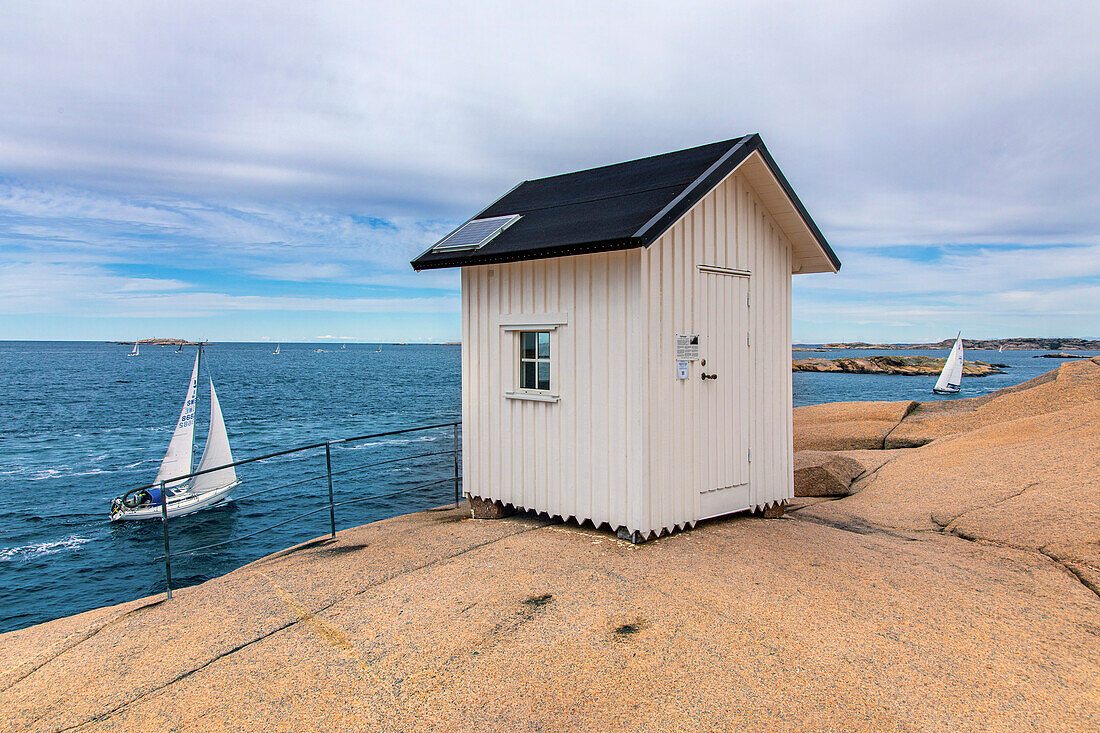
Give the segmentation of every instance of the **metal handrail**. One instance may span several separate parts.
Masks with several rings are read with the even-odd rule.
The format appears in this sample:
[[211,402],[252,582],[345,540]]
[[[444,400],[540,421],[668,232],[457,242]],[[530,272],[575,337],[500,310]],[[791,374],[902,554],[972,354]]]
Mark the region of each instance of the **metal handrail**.
[[[330,522],[330,537],[334,539],[336,532],[335,507],[375,500],[383,500],[453,481],[456,510],[461,500],[460,488],[458,431],[462,422],[451,422],[336,439],[292,448],[257,456],[167,479],[126,491],[124,497],[139,491],[159,487],[164,546],[164,555],[158,558],[164,560],[167,598],[172,599],[171,558],[184,556],[245,540],[271,530],[328,510]],[[318,508],[236,538],[174,552],[170,548],[166,484],[179,482],[197,476],[264,460],[324,447],[326,471],[300,480],[265,489],[241,496],[238,500],[249,498],[273,491],[327,478],[327,503]],[[453,454],[453,474],[444,478],[384,494],[372,494],[338,502],[334,498],[333,477],[382,465]],[[427,452],[363,464],[337,471],[332,470],[332,446],[377,438],[437,429],[452,428],[453,446],[451,450]]]
[[[266,527],[243,536],[224,541],[173,552],[170,556],[177,557],[192,554],[205,550],[249,539],[262,533],[285,525],[302,518],[322,512],[329,507],[323,507],[304,513],[270,526]],[[334,503],[335,507],[359,503],[370,500],[382,500],[405,494],[428,487],[451,481],[451,476],[439,480],[422,484],[386,494],[378,495],[371,495]],[[162,560],[164,556],[158,556],[153,560]]]
[[453,422],[351,437],[320,442],[283,450],[260,456],[244,459],[230,463],[177,476],[171,477],[132,489],[128,493],[158,487],[166,483],[174,483],[197,476],[245,464],[322,447],[376,438],[447,427],[455,427],[461,425],[461,421]]

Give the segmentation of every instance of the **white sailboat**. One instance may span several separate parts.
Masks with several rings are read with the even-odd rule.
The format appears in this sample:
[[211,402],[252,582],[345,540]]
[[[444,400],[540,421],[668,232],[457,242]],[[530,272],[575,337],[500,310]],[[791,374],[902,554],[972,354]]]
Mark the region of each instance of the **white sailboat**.
[[945,362],[944,366],[932,392],[939,394],[957,394],[960,390],[964,361],[963,346],[960,332]]
[[274,356],[275,355],[279,355],[280,353],[280,348],[281,344],[277,344],[276,349],[272,352]]
[[135,340],[133,350],[127,356],[139,356],[139,344]]
[[[196,356],[183,407],[170,443],[155,480],[156,488],[130,491],[112,501],[111,521],[119,521],[162,518],[163,512],[161,491],[162,487],[168,516],[180,516],[223,503],[230,499],[230,491],[240,483],[233,467],[223,468],[187,479],[171,480],[192,473],[196,397],[199,367],[202,351],[201,346]],[[223,416],[213,383],[210,378],[210,414],[208,435],[196,472],[231,464],[233,460]]]

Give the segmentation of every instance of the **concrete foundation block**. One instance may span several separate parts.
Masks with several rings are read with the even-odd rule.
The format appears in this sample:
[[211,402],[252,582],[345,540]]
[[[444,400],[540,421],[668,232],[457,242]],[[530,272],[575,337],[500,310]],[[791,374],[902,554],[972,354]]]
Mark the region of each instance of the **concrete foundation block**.
[[485,499],[468,495],[471,510],[472,518],[477,519],[500,519],[515,514],[515,509],[510,505],[506,505],[499,501],[489,499]]
[[755,509],[754,514],[765,519],[778,519],[783,516],[787,505],[786,500],[766,507]]
[[630,531],[625,527],[619,527],[616,532],[616,535],[619,539],[627,541],[637,545],[648,541],[651,537],[652,533],[648,534],[644,534],[639,531]]

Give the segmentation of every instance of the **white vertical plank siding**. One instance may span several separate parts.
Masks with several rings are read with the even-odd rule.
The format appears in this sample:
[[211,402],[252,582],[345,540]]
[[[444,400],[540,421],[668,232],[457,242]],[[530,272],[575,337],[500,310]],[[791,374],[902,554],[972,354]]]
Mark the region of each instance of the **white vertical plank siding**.
[[[646,473],[640,462],[645,453],[641,424],[645,372],[631,373],[642,355],[630,334],[639,332],[636,315],[641,292],[639,251],[610,253],[463,268],[463,416],[467,447],[464,453],[465,491],[469,494],[551,514],[618,526],[629,526],[628,504],[643,496],[627,490]],[[529,316],[532,323],[549,314],[568,314],[568,322],[555,328],[552,344],[552,390],[561,396],[557,403],[505,398],[514,385],[514,332],[501,328],[501,317]]]
[[[791,245],[742,173],[737,171],[703,198],[649,248],[464,268],[462,272],[464,471],[466,493],[550,514],[649,534],[689,526],[719,506],[730,512],[764,506],[793,497],[791,414]],[[550,314],[568,314],[553,336],[552,391],[561,396],[557,403],[505,398],[514,385],[514,333],[501,328],[501,318],[529,317],[531,324]],[[713,354],[706,368],[693,362],[688,380],[675,379],[675,334],[699,332],[702,336],[701,357]],[[750,272],[749,276],[700,272],[699,264]],[[717,382],[700,380],[701,371],[720,374]]]
[[[707,510],[700,505],[700,492],[719,488],[721,469],[737,483],[748,482],[726,496],[730,511],[763,507],[794,496],[791,460],[790,287],[790,246],[742,175],[734,174],[712,191],[656,242],[641,252],[646,308],[639,309],[648,357],[649,400],[642,424],[648,427],[646,481],[652,509],[645,518],[634,512],[630,529],[659,532],[695,523]],[[712,351],[732,354],[732,363],[722,365],[718,380],[702,388],[700,373],[717,371],[693,362],[689,380],[674,379],[674,334],[699,332],[702,337],[701,357]],[[750,275],[740,288],[719,286],[719,278],[734,276],[699,273],[699,264],[749,271]],[[725,329],[703,334],[703,312],[710,300],[729,317]],[[735,409],[725,412],[705,402],[706,395],[719,395]],[[735,348],[750,336],[751,347]]]

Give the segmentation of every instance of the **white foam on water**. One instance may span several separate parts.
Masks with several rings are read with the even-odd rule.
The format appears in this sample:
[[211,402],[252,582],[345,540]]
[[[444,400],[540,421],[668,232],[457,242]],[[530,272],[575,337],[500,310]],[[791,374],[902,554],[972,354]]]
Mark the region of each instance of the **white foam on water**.
[[27,560],[68,550],[75,549],[91,540],[87,538],[79,537],[75,535],[70,535],[58,541],[33,544],[10,548],[0,549],[0,562],[8,562],[16,560]]
[[71,474],[76,477],[83,476],[88,476],[106,474],[113,473],[113,471],[106,470],[95,468],[89,471]]
[[51,479],[63,475],[63,471],[58,469],[51,469],[38,470],[32,475],[26,478],[30,481],[37,481]]
[[395,439],[372,442],[359,443],[351,446],[341,446],[340,450],[358,450],[372,447],[392,445],[405,445],[420,442],[435,442],[439,438],[430,436],[407,439]]

